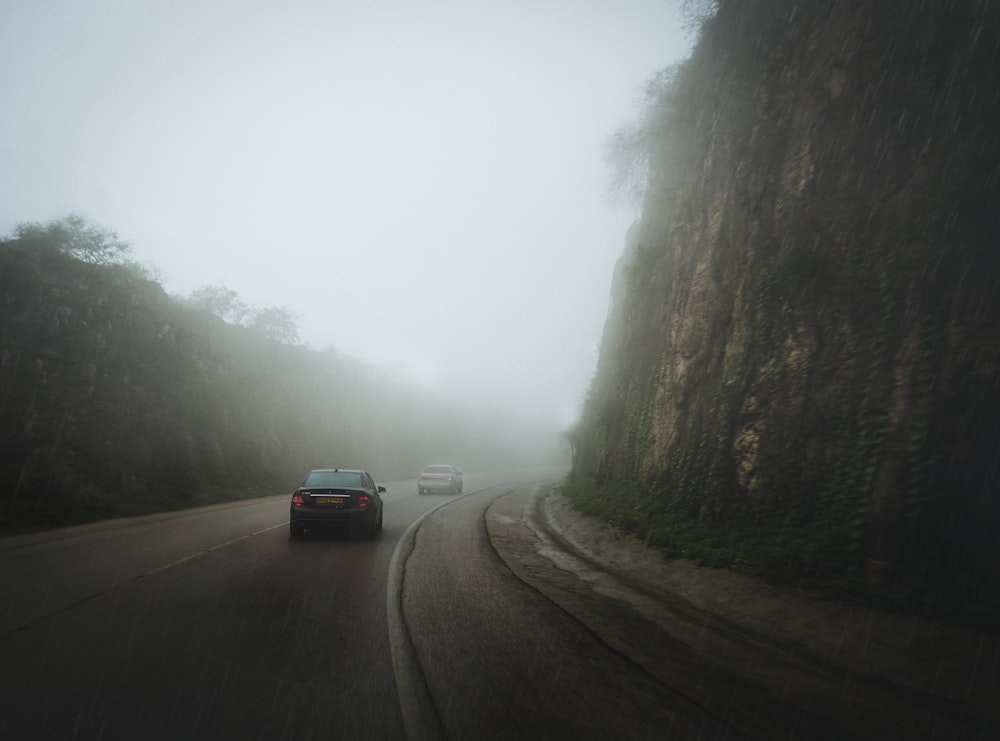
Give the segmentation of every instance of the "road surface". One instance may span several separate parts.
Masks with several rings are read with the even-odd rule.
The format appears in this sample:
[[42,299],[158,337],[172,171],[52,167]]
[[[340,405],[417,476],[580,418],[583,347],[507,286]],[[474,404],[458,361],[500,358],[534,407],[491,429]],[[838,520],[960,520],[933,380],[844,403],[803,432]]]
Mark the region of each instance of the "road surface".
[[0,690],[4,699],[0,735],[4,739],[265,739],[540,738],[661,737],[665,729],[683,730],[680,739],[709,723],[679,699],[665,701],[662,686],[601,643],[581,625],[516,578],[491,549],[482,517],[490,502],[517,486],[558,478],[560,471],[466,475],[465,495],[417,495],[415,481],[388,482],[383,534],[372,542],[325,535],[293,542],[287,532],[287,496],[282,496],[0,540]]

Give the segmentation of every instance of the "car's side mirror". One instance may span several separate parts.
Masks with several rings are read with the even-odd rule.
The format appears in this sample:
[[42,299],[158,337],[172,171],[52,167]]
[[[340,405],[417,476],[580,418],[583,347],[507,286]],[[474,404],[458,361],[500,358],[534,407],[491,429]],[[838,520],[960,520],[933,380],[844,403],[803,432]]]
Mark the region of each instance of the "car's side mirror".
[[386,487],[382,486],[378,486],[377,489],[379,493],[387,493]]

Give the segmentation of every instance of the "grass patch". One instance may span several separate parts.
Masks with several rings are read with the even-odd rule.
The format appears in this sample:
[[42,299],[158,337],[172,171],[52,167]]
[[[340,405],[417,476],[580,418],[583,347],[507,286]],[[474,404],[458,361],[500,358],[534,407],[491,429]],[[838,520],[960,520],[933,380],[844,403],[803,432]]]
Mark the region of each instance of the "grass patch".
[[905,615],[915,615],[994,632],[1000,624],[1000,577],[993,573],[986,579],[979,569],[963,569],[964,581],[945,564],[937,572],[912,574],[899,569],[876,581],[870,580],[866,562],[858,554],[856,524],[830,522],[794,525],[775,519],[696,517],[680,506],[671,506],[669,494],[650,485],[632,481],[608,483],[601,487],[593,483],[567,483],[562,490],[578,511],[603,521],[659,550],[667,559],[688,559],[706,567],[735,570],[776,586],[799,589],[818,596]]
[[774,584],[806,589],[821,595],[853,600],[862,599],[865,594],[863,575],[850,546],[851,540],[849,529],[841,526],[792,526],[776,520],[753,521],[730,517],[724,521],[713,517],[698,517],[671,505],[663,493],[639,482],[619,483],[602,486],[569,484],[563,490],[579,511],[602,520],[634,536],[672,559],[688,559],[706,567],[735,570]]
[[30,533],[112,519],[168,512],[215,504],[248,500],[283,493],[276,487],[223,487],[213,486],[181,492],[134,491],[130,496],[115,495],[95,489],[83,490],[75,497],[56,502],[39,499],[20,499],[0,508],[0,537]]

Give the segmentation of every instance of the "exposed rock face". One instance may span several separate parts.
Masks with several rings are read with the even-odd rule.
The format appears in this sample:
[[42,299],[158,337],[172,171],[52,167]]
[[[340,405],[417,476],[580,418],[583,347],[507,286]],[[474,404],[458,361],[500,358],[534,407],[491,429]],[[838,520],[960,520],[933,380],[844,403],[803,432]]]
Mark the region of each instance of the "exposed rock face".
[[623,523],[671,551],[694,547],[699,537],[726,539],[720,562],[744,562],[771,575],[828,584],[845,580],[903,592],[908,606],[958,593],[973,602],[997,586],[980,563],[997,563],[1000,502],[1000,101],[994,79],[1000,64],[1000,9],[976,0],[929,4],[752,0],[724,2],[661,104],[670,120],[657,144],[644,209],[605,334],[598,373],[576,438],[575,482],[630,500]]

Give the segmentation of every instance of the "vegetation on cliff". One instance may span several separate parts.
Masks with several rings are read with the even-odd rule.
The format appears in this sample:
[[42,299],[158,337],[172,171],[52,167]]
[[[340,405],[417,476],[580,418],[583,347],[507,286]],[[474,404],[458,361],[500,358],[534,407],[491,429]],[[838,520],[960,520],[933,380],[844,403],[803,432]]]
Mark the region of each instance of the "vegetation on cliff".
[[[457,460],[467,468],[547,464],[561,457],[557,435],[484,412],[471,412],[427,396],[331,349],[320,352],[289,344],[288,316],[278,312],[280,322],[226,322],[204,301],[173,298],[143,269],[131,262],[129,248],[114,233],[83,221],[60,220],[49,225],[24,225],[0,250],[0,531],[39,527],[290,491],[307,469],[323,466],[363,466],[381,480],[410,477],[432,459]],[[198,296],[219,298],[217,287]],[[114,248],[90,250],[87,244]],[[90,244],[80,234],[97,237]]]
[[1000,62],[1000,7],[981,0],[928,4],[751,0],[718,2],[689,61],[653,81],[646,117],[617,144],[641,148],[625,160],[649,163],[642,214],[622,257],[595,380],[573,440],[575,461],[569,487],[583,509],[606,517],[666,552],[888,607],[985,624],[1000,614],[1000,355],[1000,210],[1000,100],[993,91]]

